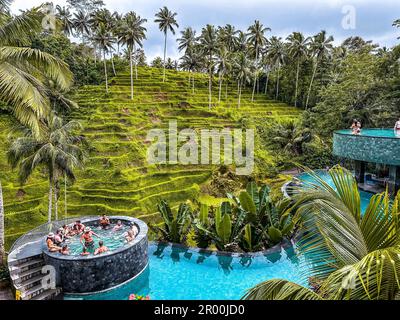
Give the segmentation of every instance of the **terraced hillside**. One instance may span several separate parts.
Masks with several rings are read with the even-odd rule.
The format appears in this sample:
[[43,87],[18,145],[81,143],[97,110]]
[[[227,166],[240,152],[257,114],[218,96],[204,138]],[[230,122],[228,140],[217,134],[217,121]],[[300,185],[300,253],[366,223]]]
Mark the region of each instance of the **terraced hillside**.
[[[179,128],[205,129],[209,128],[240,127],[242,118],[247,117],[251,122],[264,121],[273,118],[297,118],[300,111],[287,105],[270,100],[263,94],[257,94],[252,104],[250,89],[244,90],[241,107],[237,107],[237,88],[235,83],[223,88],[221,104],[217,100],[218,85],[216,81],[213,85],[214,95],[213,99],[214,105],[209,111],[208,100],[208,78],[201,74],[195,74],[195,90],[188,82],[188,72],[167,71],[167,80],[163,84],[161,69],[143,67],[138,70],[138,80],[135,80],[135,100],[130,100],[130,77],[128,71],[110,80],[110,93],[106,96],[104,86],[87,86],[79,89],[75,95],[75,100],[80,104],[80,109],[73,112],[72,117],[81,121],[85,129],[84,133],[90,143],[90,156],[83,171],[78,172],[77,182],[68,188],[67,196],[68,206],[67,215],[90,215],[103,213],[136,216],[148,221],[156,219],[156,203],[161,199],[166,199],[174,205],[183,200],[196,198],[199,194],[199,186],[209,179],[213,169],[211,166],[191,165],[149,165],[145,158],[147,147],[145,139],[148,130],[154,128],[166,128],[169,120],[176,119]],[[1,180],[3,185],[6,217],[6,240],[8,245],[22,233],[41,223],[46,222],[48,185],[44,172],[38,172],[25,186],[20,187],[17,181],[17,172],[11,172],[6,160],[7,143],[3,143],[0,149],[0,158]],[[4,116],[0,120],[1,141],[5,141],[12,121]],[[59,217],[65,217],[63,189],[59,204]]]

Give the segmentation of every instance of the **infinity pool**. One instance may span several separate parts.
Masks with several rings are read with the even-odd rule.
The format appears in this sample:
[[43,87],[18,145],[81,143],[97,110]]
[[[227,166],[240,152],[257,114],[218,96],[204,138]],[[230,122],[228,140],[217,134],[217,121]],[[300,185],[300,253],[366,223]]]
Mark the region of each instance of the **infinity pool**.
[[[376,137],[393,138],[400,138],[400,134],[396,134],[396,132],[392,129],[362,129],[361,132],[362,133],[358,136]],[[352,135],[352,131],[350,130],[339,130],[335,133]]]
[[[366,209],[368,205],[373,194],[371,193],[360,190],[361,206],[361,212],[365,212]],[[335,186],[332,179],[328,172],[323,170],[318,170],[314,172],[331,186]],[[307,183],[317,183],[317,182],[314,177],[307,173],[303,173],[299,175],[298,174],[297,178]]]
[[151,300],[160,300],[169,299],[174,300],[203,299],[207,300],[216,299],[239,299],[245,294],[246,290],[267,279],[280,278],[289,280],[307,286],[307,278],[301,276],[301,271],[307,271],[308,267],[304,258],[296,256],[293,248],[282,250],[276,253],[251,257],[243,257],[219,256],[215,254],[203,253],[190,249],[162,244],[149,244],[149,265],[145,272],[132,281],[118,288],[102,293],[87,296],[68,296],[64,299],[114,300],[127,300],[130,294],[149,295]]

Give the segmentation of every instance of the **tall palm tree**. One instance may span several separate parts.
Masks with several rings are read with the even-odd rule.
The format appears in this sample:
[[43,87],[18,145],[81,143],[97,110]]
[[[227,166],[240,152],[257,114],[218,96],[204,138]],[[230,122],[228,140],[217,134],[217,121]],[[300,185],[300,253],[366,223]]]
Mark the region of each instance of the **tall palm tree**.
[[212,83],[214,63],[214,55],[216,51],[218,46],[217,37],[217,33],[215,27],[209,24],[203,28],[200,38],[200,42],[201,48],[204,53],[208,58],[209,85],[209,110],[212,106]]
[[249,61],[245,53],[241,51],[238,55],[234,65],[236,78],[238,79],[238,108],[240,108],[241,102],[241,98],[242,88],[245,83],[250,81],[250,74],[251,74]]
[[[8,105],[11,109],[15,117],[23,124],[31,128],[36,136],[40,136],[41,130],[40,119],[46,116],[50,109],[50,101],[47,95],[46,87],[44,80],[49,79],[56,83],[59,88],[66,90],[71,87],[73,77],[66,63],[55,57],[47,53],[29,47],[31,35],[42,30],[41,22],[43,18],[43,14],[41,8],[30,10],[22,13],[18,16],[13,17],[8,14],[6,10],[0,11],[0,100]],[[3,3],[3,8],[7,8],[7,3]]]
[[231,53],[225,46],[221,46],[217,53],[216,67],[218,72],[219,78],[219,87],[218,102],[222,101],[221,100],[221,97],[222,85],[224,78],[228,73],[232,66],[231,59]]
[[195,72],[201,70],[201,69],[203,65],[203,58],[201,53],[195,46],[191,49],[186,51],[186,53],[180,58],[181,62],[180,61],[180,66],[183,70],[187,70],[189,73],[189,87],[192,83],[192,94],[196,93],[195,92],[195,79],[194,75],[190,78],[190,74]]
[[[257,70],[259,61],[258,62],[259,53],[260,49],[267,43],[267,40],[264,34],[268,31],[271,31],[271,29],[267,27],[264,27],[262,23],[261,24],[259,20],[255,20],[253,25],[251,25],[248,29],[248,40],[249,44],[253,47],[255,55],[254,66],[255,70]],[[256,87],[257,77],[257,72],[254,72],[254,80],[252,96],[252,103],[254,100],[254,96]]]
[[181,33],[181,37],[177,39],[178,45],[178,50],[180,51],[184,51],[185,53],[189,50],[192,50],[196,42],[196,31],[190,27],[186,27],[183,31],[179,32]]
[[110,31],[106,28],[104,24],[101,23],[96,31],[95,35],[94,36],[94,41],[103,53],[104,72],[105,76],[106,93],[108,93],[109,92],[108,85],[107,64],[106,55],[110,51],[112,47],[115,42],[115,38],[112,35]]
[[[134,12],[132,11],[125,15],[119,31],[119,41],[121,44],[126,45],[129,57],[130,67],[131,96],[132,101],[134,97],[133,84],[133,56],[137,44],[141,48],[143,45],[143,40],[146,39],[146,34],[147,29],[143,25],[147,20],[142,18]],[[137,80],[137,63],[135,63],[136,77]]]
[[288,52],[291,57],[297,63],[296,72],[295,97],[294,98],[295,103],[295,107],[297,107],[298,87],[300,69],[300,65],[301,61],[307,57],[308,51],[308,46],[310,38],[305,36],[300,32],[294,32],[287,37],[289,44]]
[[179,28],[179,26],[176,19],[177,13],[175,12],[170,11],[165,5],[162,9],[161,7],[159,11],[155,16],[157,18],[153,21],[159,24],[159,30],[164,33],[164,55],[163,62],[164,66],[163,71],[163,82],[165,82],[165,71],[166,67],[165,65],[166,61],[167,39],[167,35],[169,30],[173,35],[175,35],[175,31],[174,27]]
[[340,300],[387,300],[398,299],[400,292],[400,234],[399,230],[400,194],[392,201],[388,193],[377,194],[372,197],[363,215],[361,211],[360,198],[357,183],[349,171],[337,166],[328,171],[334,183],[333,188],[317,175],[313,174],[315,182],[301,185],[293,188],[292,192],[294,201],[295,217],[304,232],[299,244],[299,250],[306,255],[311,267],[311,274],[306,274],[315,278],[320,285],[319,289],[312,290],[285,280],[274,279],[261,283],[248,292],[245,298],[250,299],[271,299],[294,300],[319,299]]
[[51,222],[53,209],[53,191],[55,200],[55,216],[58,217],[57,202],[59,197],[58,192],[58,186],[59,178],[65,174],[67,178],[73,181],[75,180],[73,169],[82,164],[84,157],[84,153],[78,144],[83,140],[80,136],[75,136],[73,131],[81,129],[79,122],[75,121],[64,123],[61,118],[54,116],[50,116],[46,122],[45,134],[39,139],[35,138],[30,130],[27,130],[25,136],[17,138],[13,141],[7,153],[8,161],[13,169],[19,166],[19,179],[21,184],[24,184],[38,167],[44,167],[47,169],[49,184],[48,222]]
[[228,24],[223,27],[219,27],[218,33],[219,37],[219,42],[224,46],[231,52],[235,51],[238,45],[238,38],[237,36],[240,30],[236,30],[235,27],[230,24]]
[[269,59],[272,61],[275,66],[277,70],[276,91],[276,99],[278,99],[279,95],[280,70],[282,65],[285,61],[285,56],[286,54],[284,45],[280,38],[273,36],[270,40],[268,54]]
[[332,36],[327,37],[325,29],[312,38],[310,45],[311,54],[314,59],[314,66],[306,101],[305,107],[307,110],[313,83],[317,70],[318,65],[320,61],[328,56],[333,47],[332,43],[334,39]]
[[56,6],[57,15],[56,15],[59,20],[60,20],[62,28],[63,33],[67,36],[68,36],[72,35],[74,26],[74,24],[71,12],[70,12],[69,8],[68,8],[64,6],[62,7],[59,5]]
[[74,13],[73,26],[77,33],[81,35],[82,42],[84,45],[85,41],[85,37],[88,37],[90,34],[90,19],[88,14],[86,14],[82,11],[77,11],[79,12]]
[[4,216],[4,208],[3,197],[1,181],[0,182],[0,266],[3,265],[5,254],[5,235]]

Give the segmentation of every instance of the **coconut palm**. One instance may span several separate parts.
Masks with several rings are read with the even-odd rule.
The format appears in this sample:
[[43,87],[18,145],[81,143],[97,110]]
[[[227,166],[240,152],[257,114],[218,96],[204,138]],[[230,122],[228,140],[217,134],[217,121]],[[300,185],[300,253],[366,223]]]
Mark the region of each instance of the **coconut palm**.
[[77,33],[81,35],[82,42],[84,45],[85,41],[85,37],[88,37],[90,34],[90,20],[89,15],[85,14],[83,11],[79,11],[76,13],[74,13],[73,26]]
[[224,78],[228,73],[232,67],[231,58],[231,53],[226,47],[222,46],[218,51],[217,53],[216,66],[219,76],[219,87],[218,102],[222,101],[221,100],[221,96],[222,84]]
[[104,24],[101,23],[96,31],[94,36],[93,39],[94,41],[97,45],[103,52],[103,56],[104,70],[105,77],[106,93],[108,93],[108,84],[107,65],[106,54],[111,50],[114,43],[115,43],[115,39],[112,35],[110,31],[108,31]]
[[3,197],[1,181],[0,182],[0,266],[4,264],[3,263],[5,255],[5,236],[4,217],[4,208]]
[[174,27],[179,28],[179,26],[176,20],[177,13],[175,12],[170,11],[165,5],[162,9],[161,7],[159,11],[155,16],[157,18],[153,21],[159,24],[159,29],[164,35],[164,55],[163,62],[164,66],[163,71],[163,82],[165,82],[165,70],[167,43],[167,35],[169,30],[173,35],[175,35],[175,31]]
[[185,53],[189,50],[192,50],[194,46],[196,43],[196,31],[190,27],[186,27],[183,31],[179,32],[181,33],[181,37],[177,39],[178,45],[178,50],[180,51],[184,51]]
[[53,191],[55,200],[55,217],[58,218],[57,201],[59,197],[59,179],[65,174],[68,179],[74,182],[75,176],[72,170],[76,167],[81,166],[84,158],[84,153],[78,145],[82,142],[82,138],[73,134],[74,131],[81,129],[79,122],[75,121],[64,123],[62,119],[56,116],[50,116],[45,123],[45,133],[40,139],[36,139],[32,134],[31,130],[26,130],[25,136],[17,138],[12,142],[10,148],[7,153],[8,161],[13,169],[19,167],[19,180],[21,184],[25,183],[36,169],[40,167],[45,167],[47,171],[49,183],[49,190],[48,221],[50,222],[52,218],[53,204]]
[[296,72],[295,97],[294,98],[295,103],[295,107],[297,107],[298,86],[300,69],[300,64],[303,59],[307,58],[308,51],[309,37],[305,37],[301,32],[294,32],[286,38],[289,43],[288,52],[291,57],[297,63]]
[[[128,55],[129,55],[130,69],[131,95],[132,101],[134,96],[133,85],[133,55],[135,51],[137,45],[142,48],[143,44],[143,40],[146,39],[146,34],[147,29],[143,25],[147,20],[142,18],[134,12],[132,11],[127,13],[124,17],[123,21],[119,30],[119,42],[127,47]],[[137,80],[137,63],[135,63],[136,77]]]
[[191,78],[191,73],[193,73],[199,70],[200,70],[203,65],[203,58],[200,51],[195,48],[194,46],[192,49],[188,50],[187,51],[180,59],[181,60],[180,64],[180,68],[189,72],[189,87],[192,83],[192,92],[194,95],[195,85],[195,79],[194,74]]
[[219,38],[219,42],[224,46],[231,52],[235,51],[238,45],[238,39],[237,35],[239,31],[235,29],[235,27],[230,24],[228,24],[223,27],[219,27],[218,34]]
[[[255,55],[254,65],[255,69],[256,70],[257,70],[259,61],[258,62],[259,53],[260,49],[267,43],[267,40],[264,34],[268,31],[271,31],[271,29],[267,27],[264,27],[262,23],[261,24],[259,20],[255,20],[253,25],[251,25],[248,29],[248,40],[249,44],[253,47]],[[252,103],[254,100],[254,96],[256,87],[257,77],[258,72],[254,72],[254,80],[252,96]]]
[[[12,17],[4,10],[0,12],[0,100],[8,105],[11,109],[14,116],[23,124],[30,127],[36,136],[40,136],[40,119],[46,116],[50,109],[50,102],[48,97],[44,80],[49,78],[56,83],[61,89],[66,90],[72,85],[72,74],[65,63],[49,54],[29,47],[31,35],[42,30],[41,22],[43,18],[43,14],[40,8],[24,12],[18,16]],[[7,8],[7,3],[3,2],[3,8]]]
[[207,61],[208,66],[209,80],[209,110],[212,106],[212,83],[214,63],[214,55],[216,51],[218,46],[217,37],[217,33],[215,27],[209,24],[202,29],[201,35],[199,39],[201,48],[203,52],[208,58],[208,63]]
[[306,101],[305,107],[307,110],[313,83],[317,70],[318,65],[320,61],[327,57],[330,53],[330,52],[333,47],[332,43],[334,39],[332,36],[327,37],[325,29],[311,39],[310,46],[311,54],[314,59],[314,66]]
[[313,291],[288,281],[275,279],[264,282],[251,289],[244,298],[249,299],[274,299],[293,300],[316,299],[345,300],[385,300],[398,299],[400,292],[399,276],[400,272],[400,234],[399,230],[400,194],[393,201],[387,192],[374,195],[362,216],[360,198],[357,183],[349,171],[338,166],[331,169],[329,173],[335,186],[331,186],[314,173],[315,183],[305,183],[290,190],[293,196],[296,219],[304,231],[303,236],[299,244],[299,250],[306,255],[311,267],[311,274],[320,286]]
[[56,15],[60,22],[61,22],[62,32],[67,36],[68,36],[72,35],[74,27],[74,23],[73,20],[72,15],[69,9],[64,6],[62,8],[59,4],[56,7],[57,14]]
[[235,74],[235,75],[238,80],[238,108],[240,108],[241,103],[241,99],[242,87],[245,83],[250,81],[250,76],[251,74],[249,61],[245,53],[244,52],[240,52],[237,57],[234,64]]
[[274,36],[270,39],[269,43],[268,58],[270,59],[277,70],[276,89],[276,99],[278,99],[279,95],[280,70],[282,65],[285,61],[285,48],[283,43],[280,38]]

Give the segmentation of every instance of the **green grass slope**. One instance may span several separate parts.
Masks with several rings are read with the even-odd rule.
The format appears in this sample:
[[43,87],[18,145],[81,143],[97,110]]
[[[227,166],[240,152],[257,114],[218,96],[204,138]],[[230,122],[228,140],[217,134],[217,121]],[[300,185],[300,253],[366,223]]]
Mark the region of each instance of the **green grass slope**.
[[[90,155],[84,170],[77,172],[78,179],[74,185],[68,188],[68,216],[96,215],[102,213],[135,216],[149,222],[157,220],[156,205],[161,199],[167,199],[174,207],[181,201],[198,197],[201,184],[208,180],[213,170],[212,166],[196,165],[149,165],[145,158],[147,147],[145,139],[148,130],[154,128],[167,128],[169,120],[177,120],[178,128],[206,129],[240,127],[240,119],[246,117],[255,122],[276,118],[296,119],[299,115],[300,111],[285,104],[270,100],[263,94],[257,94],[251,103],[251,90],[244,90],[241,107],[237,107],[237,84],[223,85],[222,101],[218,103],[218,85],[215,79],[213,86],[213,108],[209,111],[208,102],[208,79],[206,75],[196,73],[194,94],[188,82],[188,73],[167,70],[166,82],[162,83],[162,70],[148,67],[140,67],[134,86],[134,100],[130,100],[130,77],[127,71],[110,80],[110,93],[106,95],[104,86],[86,86],[79,89],[74,97],[81,107],[72,113],[71,117],[80,120],[85,128],[84,133],[90,144]],[[23,233],[41,223],[46,222],[48,185],[44,171],[34,175],[25,186],[21,187],[17,180],[17,172],[12,172],[6,161],[7,142],[3,144],[0,148],[0,161],[1,179],[4,191],[6,235],[7,247]],[[1,140],[5,142],[11,125],[11,120],[4,116],[0,120]],[[65,218],[63,189],[59,205],[59,218]]]

